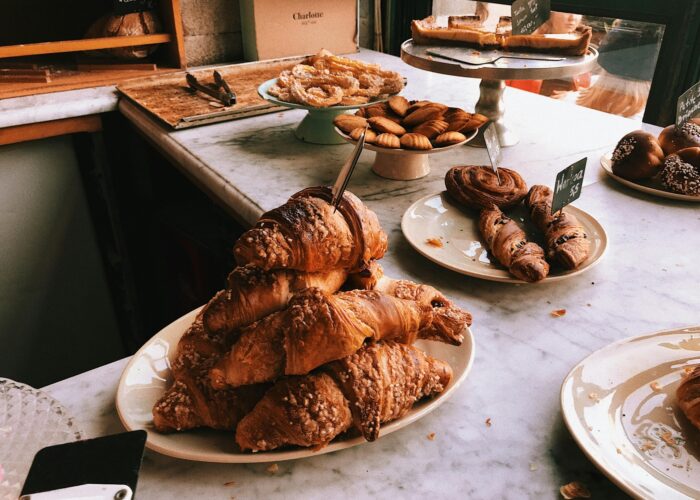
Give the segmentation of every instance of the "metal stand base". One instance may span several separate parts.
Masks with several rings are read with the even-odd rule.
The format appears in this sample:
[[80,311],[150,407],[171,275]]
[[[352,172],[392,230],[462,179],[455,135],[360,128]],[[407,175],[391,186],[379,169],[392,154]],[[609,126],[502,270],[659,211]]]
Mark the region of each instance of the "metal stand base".
[[[512,146],[519,142],[519,138],[509,126],[504,118],[505,109],[503,95],[505,84],[505,80],[496,80],[482,79],[480,83],[480,96],[475,108],[476,112],[484,115],[494,122],[501,146],[503,147]],[[482,133],[469,143],[470,146],[485,147]]]

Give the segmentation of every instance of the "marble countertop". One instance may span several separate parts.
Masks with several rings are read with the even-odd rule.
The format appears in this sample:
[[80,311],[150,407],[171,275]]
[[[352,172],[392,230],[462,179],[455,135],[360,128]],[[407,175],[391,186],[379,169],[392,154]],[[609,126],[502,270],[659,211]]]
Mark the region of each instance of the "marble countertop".
[[[486,162],[484,150],[465,147],[432,156],[432,174],[418,181],[392,181],[377,177],[370,170],[373,153],[366,151],[348,187],[376,212],[389,237],[389,252],[382,261],[387,275],[432,284],[473,313],[476,357],[471,374],[452,398],[430,415],[375,442],[331,454],[278,464],[278,473],[267,473],[267,464],[229,465],[188,462],[147,451],[137,493],[142,498],[200,497],[205,498],[477,498],[559,498],[559,487],[573,480],[584,482],[595,498],[625,498],[624,494],[591,464],[572,439],[563,422],[559,402],[560,383],[572,367],[591,352],[621,338],[697,323],[697,252],[689,250],[700,247],[697,205],[650,197],[619,185],[602,174],[597,160],[625,133],[639,127],[638,123],[508,88],[505,107],[521,136],[521,143],[504,151],[503,165],[518,170],[528,183],[553,183],[557,172],[582,156],[590,157],[582,197],[574,204],[595,216],[608,232],[609,250],[599,265],[582,275],[561,282],[533,285],[514,285],[482,281],[448,271],[419,256],[404,239],[399,226],[401,214],[417,198],[443,190],[443,175],[451,165]],[[122,112],[194,177],[200,185],[250,223],[303,187],[331,182],[352,146],[316,146],[296,141],[292,130],[304,112],[290,111],[177,132],[167,132],[127,103],[120,103]],[[97,436],[122,431],[113,402],[118,379],[126,360],[122,360],[46,388],[76,416],[88,435]],[[426,73],[410,67],[395,57],[364,51],[358,56],[401,71],[408,77],[407,97],[431,99],[472,109],[478,95],[478,81]],[[555,318],[549,314],[554,309],[566,309],[566,316]]]
[[0,128],[36,123],[55,120],[108,112],[116,109],[118,100],[116,85],[98,87],[59,92],[55,92],[4,99],[0,99]]

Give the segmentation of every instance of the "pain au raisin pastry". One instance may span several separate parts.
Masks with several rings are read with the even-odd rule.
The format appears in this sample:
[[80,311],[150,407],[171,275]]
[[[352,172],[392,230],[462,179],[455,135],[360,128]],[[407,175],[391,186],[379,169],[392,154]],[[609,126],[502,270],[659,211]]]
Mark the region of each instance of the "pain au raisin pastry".
[[467,207],[475,209],[482,209],[495,205],[503,210],[519,204],[527,193],[527,185],[520,175],[515,171],[505,168],[498,168],[498,177],[491,168],[486,166],[457,166],[450,169],[446,174],[445,183],[448,193],[456,202]]
[[488,248],[493,256],[516,277],[528,282],[536,282],[546,278],[549,272],[549,265],[545,259],[543,249],[535,243],[527,241],[525,233],[514,221],[501,212],[497,206],[493,205],[489,208],[485,208],[480,213],[479,228]]
[[681,409],[690,422],[700,430],[700,366],[696,366],[694,369],[685,375],[676,391],[676,396],[678,404]]
[[619,141],[612,153],[612,170],[614,174],[629,180],[637,180],[654,177],[660,170],[664,161],[664,153],[656,137],[642,130],[638,130],[627,134]]
[[665,154],[670,155],[682,149],[693,147],[700,147],[700,117],[690,119],[679,128],[673,124],[668,126],[663,129],[659,136],[659,143]]
[[346,190],[336,212],[330,202],[332,198],[330,187],[316,187],[303,190],[293,195],[287,203],[262,215],[254,227],[243,234],[234,247],[234,255],[239,265],[252,264],[266,270],[281,268],[294,269],[309,272],[323,272],[335,269],[345,269],[352,272],[360,270],[372,259],[381,259],[387,248],[387,237],[380,225],[376,214],[367,208],[355,195]]
[[239,339],[211,372],[212,386],[219,388],[272,381],[283,375],[305,374],[323,364],[347,356],[358,350],[366,340],[391,340],[404,344],[411,344],[419,338],[439,341],[454,345],[461,345],[464,330],[471,322],[471,315],[465,311],[437,306],[413,299],[401,298],[375,290],[355,290],[329,295],[317,289],[309,289],[293,297],[287,309],[267,317],[243,330]]
[[588,258],[590,250],[590,241],[584,229],[575,216],[562,210],[553,215],[551,213],[553,194],[549,187],[542,185],[535,185],[530,190],[526,199],[526,203],[532,220],[539,229],[544,233],[548,260],[557,263],[566,269],[576,269]]
[[236,433],[236,441],[241,449],[257,451],[271,450],[290,445],[322,448],[339,435],[355,427],[367,441],[375,441],[379,436],[381,424],[400,418],[408,412],[417,401],[444,391],[452,377],[452,370],[448,364],[427,355],[416,348],[391,342],[369,344],[350,356],[328,364],[320,372],[310,375],[290,377],[277,382],[247,416],[239,424]]

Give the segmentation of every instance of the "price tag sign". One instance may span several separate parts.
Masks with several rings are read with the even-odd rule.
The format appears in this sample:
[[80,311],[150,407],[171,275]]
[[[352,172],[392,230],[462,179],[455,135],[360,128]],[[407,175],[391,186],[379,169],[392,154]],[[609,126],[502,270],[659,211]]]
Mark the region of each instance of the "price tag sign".
[[700,82],[698,82],[681,95],[678,99],[677,103],[676,122],[675,121],[676,127],[680,127],[690,119],[700,115]]
[[516,35],[530,34],[540,27],[543,23],[549,19],[550,13],[550,0],[515,0],[512,4],[511,8],[512,26],[512,33]]
[[123,15],[136,12],[140,12],[153,9],[155,0],[111,0],[114,14],[119,15]]
[[491,122],[484,130],[484,140],[488,155],[494,172],[498,175],[498,166],[501,161],[501,147],[496,128],[495,123]]
[[556,178],[551,211],[552,215],[564,207],[580,197],[582,188],[587,158],[583,158],[558,173]]

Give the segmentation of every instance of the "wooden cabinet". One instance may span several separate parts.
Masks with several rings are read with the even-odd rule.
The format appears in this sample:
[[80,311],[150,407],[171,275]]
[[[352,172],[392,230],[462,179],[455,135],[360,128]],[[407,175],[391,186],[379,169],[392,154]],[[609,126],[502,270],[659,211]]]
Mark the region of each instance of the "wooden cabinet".
[[[177,70],[186,66],[179,0],[157,0],[156,11],[159,15],[163,28],[161,33],[138,36],[119,36],[99,38],[83,38],[90,24],[109,11],[109,2],[102,0],[2,0],[3,14],[0,18],[0,98],[12,97],[110,84],[147,74]],[[128,61],[92,59],[85,55],[85,51],[136,46],[159,45],[158,49],[146,60]]]

